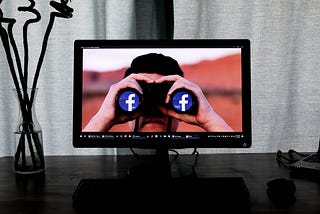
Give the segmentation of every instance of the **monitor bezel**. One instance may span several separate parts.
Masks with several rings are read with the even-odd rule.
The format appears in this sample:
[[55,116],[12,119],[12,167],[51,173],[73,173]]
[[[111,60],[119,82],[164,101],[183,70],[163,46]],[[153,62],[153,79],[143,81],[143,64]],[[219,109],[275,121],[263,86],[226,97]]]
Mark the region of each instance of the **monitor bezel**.
[[[73,146],[76,148],[140,148],[144,149],[161,148],[250,148],[252,144],[252,136],[251,97],[251,71],[250,40],[246,39],[189,39],[167,40],[86,40],[74,40],[74,57],[73,100]],[[104,48],[102,47],[113,48],[189,48],[202,47],[206,48],[213,47],[241,47],[241,58],[242,70],[241,74],[242,88],[242,122],[243,132],[199,132],[155,133],[157,137],[145,137],[146,135],[124,138],[125,135],[131,133],[113,133],[109,136],[107,132],[102,139],[101,133],[91,132],[82,132],[81,126],[82,108],[81,110],[82,98],[82,68],[83,57],[82,52],[82,48],[96,48],[95,47]],[[164,138],[163,135],[174,135],[174,138]],[[113,134],[120,134],[122,137],[115,138]],[[195,139],[186,136],[193,136],[194,133]]]

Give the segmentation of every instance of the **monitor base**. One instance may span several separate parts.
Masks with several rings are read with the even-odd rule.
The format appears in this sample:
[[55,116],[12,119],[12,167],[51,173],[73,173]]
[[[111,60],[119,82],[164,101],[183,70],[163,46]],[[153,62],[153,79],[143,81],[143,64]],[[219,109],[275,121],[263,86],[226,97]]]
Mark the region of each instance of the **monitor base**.
[[82,179],[73,195],[73,204],[75,209],[83,210],[102,209],[113,209],[119,211],[125,211],[129,208],[138,208],[139,213],[143,212],[148,213],[155,211],[166,211],[170,210],[183,211],[204,211],[213,209],[219,213],[229,213],[233,211],[244,213],[249,212],[250,196],[245,183],[242,177],[225,177],[203,178],[180,178],[176,179],[167,179],[163,180],[155,179],[131,179],[127,178],[121,179]]

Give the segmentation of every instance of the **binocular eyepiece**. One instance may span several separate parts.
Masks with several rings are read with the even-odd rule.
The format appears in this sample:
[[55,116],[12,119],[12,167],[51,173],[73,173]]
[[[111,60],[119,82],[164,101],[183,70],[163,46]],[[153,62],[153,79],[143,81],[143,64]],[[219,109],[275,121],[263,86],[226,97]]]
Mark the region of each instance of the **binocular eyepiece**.
[[187,89],[183,88],[177,89],[171,94],[169,104],[166,104],[165,101],[169,90],[174,82],[154,83],[147,83],[143,81],[137,81],[143,90],[143,94],[140,94],[136,89],[130,88],[126,88],[119,91],[116,101],[117,109],[123,113],[131,113],[139,111],[145,114],[155,115],[160,111],[158,107],[163,106],[181,114],[196,114],[198,107],[198,103],[196,97],[193,92]]

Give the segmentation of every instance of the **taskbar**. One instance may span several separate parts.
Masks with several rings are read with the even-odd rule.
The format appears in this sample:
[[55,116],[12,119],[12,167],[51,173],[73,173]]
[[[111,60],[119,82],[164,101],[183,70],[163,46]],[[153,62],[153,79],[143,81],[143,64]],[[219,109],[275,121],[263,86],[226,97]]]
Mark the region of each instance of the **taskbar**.
[[240,139],[245,137],[242,133],[221,133],[217,134],[199,133],[188,133],[190,132],[184,133],[186,132],[180,133],[134,133],[128,132],[130,133],[82,133],[79,135],[80,139],[102,139],[100,140],[106,139],[104,140],[121,139],[143,140],[154,139],[171,139],[180,140],[178,139],[185,140],[197,140],[206,138],[207,139],[217,139],[222,138],[222,139],[226,138],[233,139]]
[[114,147],[150,148],[161,146],[167,146],[171,148],[187,148],[194,147],[201,148],[199,147],[208,148],[228,148],[226,147],[235,148],[247,148],[251,147],[251,139],[242,132],[222,132],[218,133],[198,132],[187,132],[171,133],[161,132],[157,133],[147,132],[143,133],[123,132],[102,133],[100,132],[83,132],[76,136],[75,135],[74,144],[75,147],[105,147],[109,148]]

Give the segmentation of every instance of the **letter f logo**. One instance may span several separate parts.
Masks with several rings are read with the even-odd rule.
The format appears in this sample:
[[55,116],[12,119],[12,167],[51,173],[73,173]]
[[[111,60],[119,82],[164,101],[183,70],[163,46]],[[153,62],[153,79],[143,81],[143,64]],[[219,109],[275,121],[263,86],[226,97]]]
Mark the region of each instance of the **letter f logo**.
[[129,112],[133,111],[133,104],[135,104],[135,100],[132,98],[135,98],[135,94],[131,93],[133,94],[129,94],[128,97],[128,98],[125,102],[128,106],[128,108],[127,108]]
[[190,113],[190,110],[192,110],[195,100],[194,102],[194,97],[192,93],[189,90],[185,89],[179,89],[172,94],[171,102],[170,100],[173,110],[174,110],[179,113]]
[[188,104],[188,100],[187,100],[189,96],[188,94],[183,94],[181,98],[181,100],[179,100],[179,104],[181,105],[181,111],[184,112],[186,111],[186,104]]
[[117,100],[117,104],[120,109],[126,112],[132,112],[136,110],[140,105],[141,99],[139,93],[133,89],[125,89],[120,92],[118,97]]

